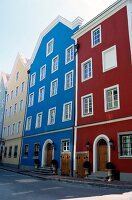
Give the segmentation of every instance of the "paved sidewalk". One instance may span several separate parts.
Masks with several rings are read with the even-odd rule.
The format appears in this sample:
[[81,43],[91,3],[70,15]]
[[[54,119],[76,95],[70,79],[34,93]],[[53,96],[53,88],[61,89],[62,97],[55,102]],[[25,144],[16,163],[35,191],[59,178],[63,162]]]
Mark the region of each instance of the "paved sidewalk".
[[7,167],[0,165],[0,169],[1,169],[14,172],[34,177],[39,178],[46,180],[51,180],[67,182],[73,183],[72,182],[80,184],[85,184],[94,185],[102,187],[114,187],[122,189],[132,189],[132,181],[130,182],[123,181],[119,181],[115,180],[111,182],[108,182],[103,180],[101,181],[93,180],[86,178],[69,177],[67,176],[51,175],[36,174],[31,171],[25,170],[20,169],[16,168]]

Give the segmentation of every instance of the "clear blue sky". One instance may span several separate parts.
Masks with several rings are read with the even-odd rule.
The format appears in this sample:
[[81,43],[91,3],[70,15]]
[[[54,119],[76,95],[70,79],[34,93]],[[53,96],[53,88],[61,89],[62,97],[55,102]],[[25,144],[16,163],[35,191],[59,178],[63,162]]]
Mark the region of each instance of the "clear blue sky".
[[22,53],[25,57],[30,58],[37,42],[37,40],[41,32],[45,29],[47,25],[59,15],[71,21],[72,21],[78,16],[84,19],[84,23],[88,22],[92,18],[94,17],[114,2],[116,0],[0,0],[0,71],[4,71],[10,74],[15,61],[16,56],[18,52]]

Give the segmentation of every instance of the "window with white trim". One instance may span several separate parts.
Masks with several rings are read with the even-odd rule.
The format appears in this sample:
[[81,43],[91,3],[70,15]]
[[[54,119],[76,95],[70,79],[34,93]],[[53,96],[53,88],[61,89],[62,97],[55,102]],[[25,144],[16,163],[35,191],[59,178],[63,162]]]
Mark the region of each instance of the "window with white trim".
[[62,152],[65,152],[70,151],[70,140],[66,140],[62,141]]
[[46,52],[46,56],[50,55],[53,51],[54,39],[52,39],[47,43]]
[[17,125],[17,133],[19,134],[21,130],[21,121],[19,121]]
[[68,47],[65,51],[65,64],[67,64],[74,60],[74,45],[72,45]]
[[38,113],[37,112],[36,119],[36,123],[35,128],[40,128],[42,123],[42,112]]
[[14,106],[14,115],[17,111],[17,102]]
[[64,89],[67,90],[73,87],[73,70],[65,74],[65,80]]
[[9,116],[12,116],[12,106],[10,106],[9,111]]
[[92,47],[96,46],[101,43],[101,26],[99,26],[97,27],[91,31],[91,41]]
[[59,58],[58,54],[57,56],[52,59],[52,70],[51,71],[52,73],[58,70]]
[[34,145],[34,156],[39,156],[39,151],[40,145],[41,144],[37,143],[35,144]]
[[16,133],[15,132],[15,126],[16,126],[14,122],[12,125],[12,134]]
[[50,97],[57,95],[58,83],[58,79],[56,79],[51,82],[50,91]]
[[117,67],[117,56],[116,49],[116,45],[112,46],[111,48],[107,49],[106,50],[102,52],[102,58],[103,68],[103,72],[107,71],[116,67]]
[[38,102],[40,102],[44,100],[45,89],[44,85],[43,87],[39,88],[39,91]]
[[32,117],[30,116],[31,117],[27,117],[26,126],[26,131],[29,131],[31,129],[31,125]]
[[8,136],[10,136],[11,132],[11,126],[9,124],[8,129]]
[[40,70],[40,81],[44,79],[46,76],[46,65],[45,65],[41,67]]
[[119,95],[119,85],[117,85],[107,88],[104,89],[104,94],[105,108],[105,112],[115,110],[120,108]]
[[20,103],[20,111],[24,110],[23,109],[23,100],[21,100]]
[[132,133],[125,133],[127,134],[123,134],[119,135],[119,141],[120,139],[119,143],[120,141],[120,156],[125,157],[132,157]]
[[82,81],[85,81],[91,78],[92,78],[92,58],[91,58],[87,60],[81,64],[81,68],[82,72],[81,75],[82,73]]
[[56,107],[49,109],[48,114],[48,125],[52,125],[55,124],[56,108]]
[[18,81],[19,76],[19,72],[17,72],[16,75],[16,81]]
[[18,145],[15,145],[14,148],[14,158],[18,157],[17,156],[18,149]]
[[63,106],[63,120],[61,121],[66,121],[71,120],[72,114],[72,102],[67,102],[69,103],[65,103]]
[[89,94],[81,97],[81,102],[82,106],[80,107],[82,107],[81,111],[82,109],[82,117],[93,115],[93,94]]
[[11,92],[11,101],[13,98],[13,89]]
[[30,94],[29,95],[29,100],[28,107],[29,107],[33,106],[34,100],[34,92]]
[[16,90],[16,97],[18,95],[19,87],[17,85]]
[[25,145],[24,146],[24,157],[28,157],[29,147],[29,145],[27,144]]
[[25,82],[22,82],[21,87],[21,92],[25,91],[24,90]]
[[30,83],[30,87],[34,86],[35,85],[36,73],[32,73],[34,74],[31,74]]

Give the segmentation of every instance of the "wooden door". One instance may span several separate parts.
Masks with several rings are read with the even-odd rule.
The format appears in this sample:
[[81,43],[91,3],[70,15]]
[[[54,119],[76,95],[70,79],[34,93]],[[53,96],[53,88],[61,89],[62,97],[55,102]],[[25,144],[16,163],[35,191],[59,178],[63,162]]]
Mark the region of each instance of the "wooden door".
[[68,154],[62,154],[61,157],[61,174],[63,175],[70,176],[70,155]]
[[102,141],[99,141],[98,148],[98,170],[101,171],[105,171],[106,167],[104,166],[106,166],[107,158],[107,145],[105,141],[104,140],[100,140]]
[[77,160],[76,159],[77,167],[77,177],[83,177],[85,176],[84,172],[85,174],[85,171],[83,167],[83,163],[87,160],[88,160],[88,154],[86,153],[78,153],[76,158]]
[[49,168],[51,166],[52,156],[52,146],[49,142],[49,144],[47,144],[47,160],[46,164]]

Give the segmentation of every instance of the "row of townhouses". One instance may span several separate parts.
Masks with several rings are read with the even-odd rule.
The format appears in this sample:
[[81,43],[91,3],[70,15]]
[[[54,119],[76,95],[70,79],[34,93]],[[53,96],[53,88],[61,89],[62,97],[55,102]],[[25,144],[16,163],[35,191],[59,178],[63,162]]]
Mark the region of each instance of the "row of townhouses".
[[[56,160],[58,164],[58,174],[62,175],[84,177],[84,171],[83,164],[86,160],[90,161],[92,172],[105,171],[107,162],[112,162],[120,174],[120,180],[132,180],[132,96],[132,0],[118,0],[113,4],[89,22],[82,26],[82,20],[79,16],[72,23],[59,15],[40,35],[32,55],[29,60],[18,54],[15,61],[10,77],[6,85],[1,91],[4,96],[0,95],[1,129],[1,162],[5,165],[11,165],[22,168],[34,168],[35,161],[38,160],[40,167],[51,167],[52,160]],[[5,88],[6,86],[6,98],[5,105],[3,100],[5,93]]]

